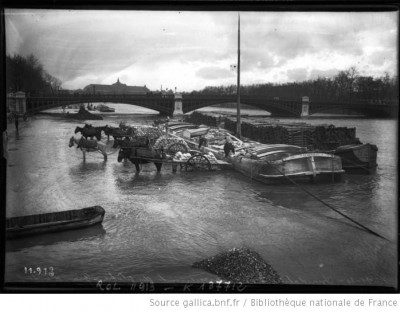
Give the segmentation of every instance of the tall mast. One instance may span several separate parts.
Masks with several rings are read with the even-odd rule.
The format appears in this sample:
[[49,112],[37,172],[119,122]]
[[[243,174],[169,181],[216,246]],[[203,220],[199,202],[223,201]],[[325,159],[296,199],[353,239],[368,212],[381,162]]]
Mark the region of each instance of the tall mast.
[[239,139],[241,139],[241,121],[240,114],[241,116],[240,107],[240,13],[238,13],[238,52],[237,71],[237,125],[236,134]]

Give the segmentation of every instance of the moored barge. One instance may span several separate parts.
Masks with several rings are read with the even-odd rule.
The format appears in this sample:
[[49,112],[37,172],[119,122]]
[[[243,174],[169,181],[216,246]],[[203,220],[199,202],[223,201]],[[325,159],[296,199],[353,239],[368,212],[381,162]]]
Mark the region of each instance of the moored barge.
[[[253,179],[268,183],[299,181],[339,181],[344,171],[342,165],[341,158],[332,153],[314,152],[308,152],[306,148],[292,145],[282,144],[263,144],[252,142],[248,143],[240,140],[224,130],[216,129],[209,129],[202,138],[206,140],[204,146],[200,141],[200,137],[188,137],[179,132],[173,133],[183,138],[192,147],[196,147],[207,153],[211,153],[218,159],[231,163],[234,169]],[[227,155],[224,150],[224,145],[228,141],[234,146],[235,152]]]

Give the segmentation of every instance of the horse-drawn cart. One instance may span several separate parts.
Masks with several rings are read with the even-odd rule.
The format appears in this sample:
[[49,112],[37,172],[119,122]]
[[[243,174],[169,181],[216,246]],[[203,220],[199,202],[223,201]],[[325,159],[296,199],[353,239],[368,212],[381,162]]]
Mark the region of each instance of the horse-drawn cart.
[[162,144],[159,149],[149,145],[145,146],[134,146],[122,145],[118,155],[118,162],[121,162],[124,158],[130,160],[135,166],[137,172],[140,172],[142,164],[153,162],[158,170],[156,171],[161,171],[162,166],[164,163],[172,165],[172,171],[176,172],[178,166],[187,171],[205,171],[214,170],[216,166],[229,165],[228,163],[217,159],[212,155],[202,153],[196,150],[190,150],[184,142],[175,142],[165,147]]

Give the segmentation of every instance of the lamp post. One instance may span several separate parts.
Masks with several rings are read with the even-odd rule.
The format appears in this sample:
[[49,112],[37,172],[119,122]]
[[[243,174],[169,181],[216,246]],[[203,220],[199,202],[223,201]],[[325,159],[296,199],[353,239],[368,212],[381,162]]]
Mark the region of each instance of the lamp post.
[[240,113],[241,115],[240,108],[240,15],[238,12],[238,51],[237,70],[237,125],[236,134],[239,139],[241,139],[241,122]]

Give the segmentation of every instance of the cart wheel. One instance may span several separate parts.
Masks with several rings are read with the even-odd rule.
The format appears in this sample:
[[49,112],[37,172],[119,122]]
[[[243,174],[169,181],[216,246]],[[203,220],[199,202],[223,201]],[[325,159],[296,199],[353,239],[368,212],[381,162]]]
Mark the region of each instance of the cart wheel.
[[186,164],[186,170],[188,171],[192,171],[197,170],[202,171],[207,170],[211,170],[211,165],[209,161],[205,156],[201,155],[197,154],[199,155],[195,155],[189,158]]
[[173,156],[179,151],[181,151],[183,153],[187,153],[188,151],[187,147],[184,144],[180,143],[175,143],[171,145],[170,145],[167,150],[166,153],[171,156]]

